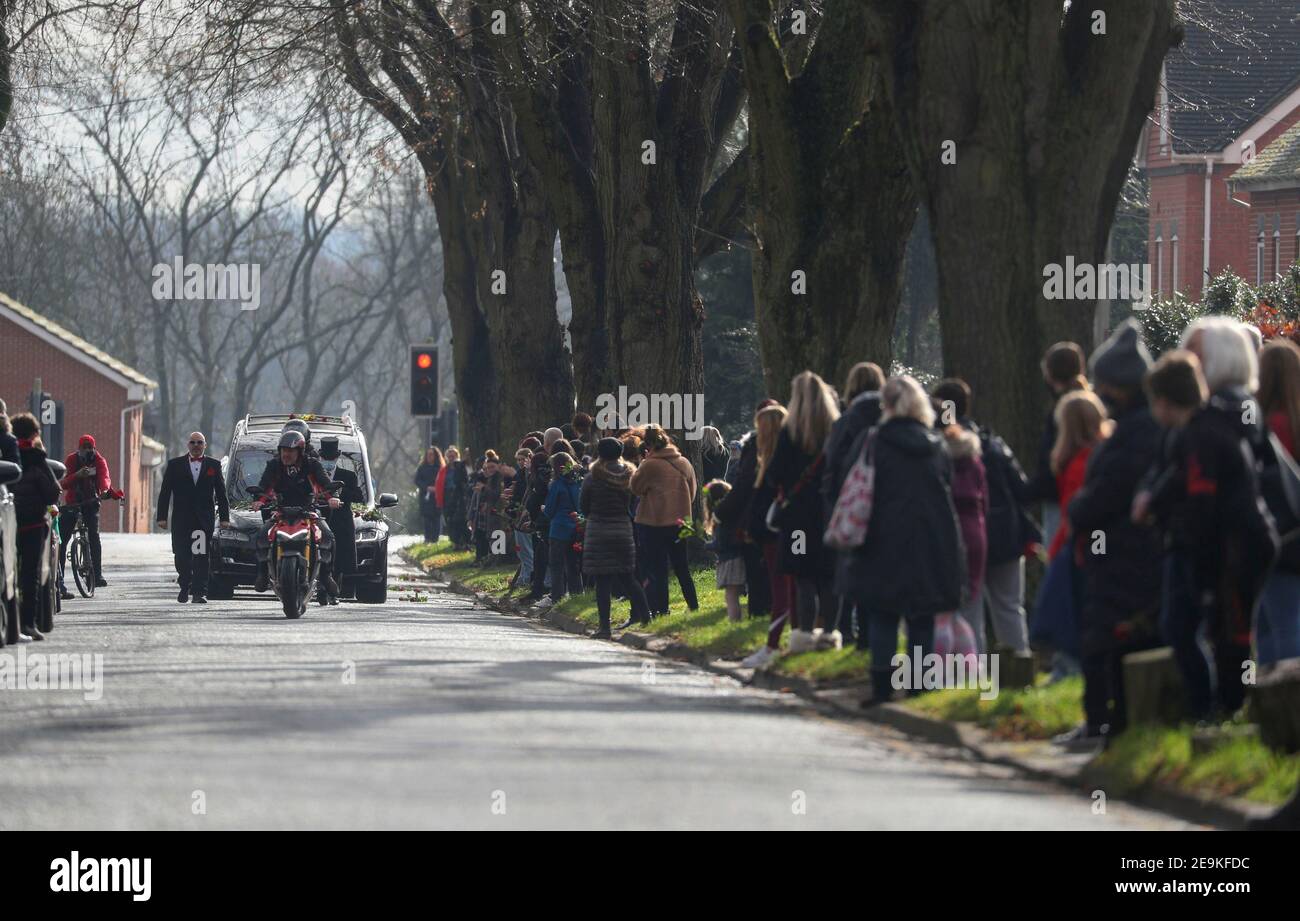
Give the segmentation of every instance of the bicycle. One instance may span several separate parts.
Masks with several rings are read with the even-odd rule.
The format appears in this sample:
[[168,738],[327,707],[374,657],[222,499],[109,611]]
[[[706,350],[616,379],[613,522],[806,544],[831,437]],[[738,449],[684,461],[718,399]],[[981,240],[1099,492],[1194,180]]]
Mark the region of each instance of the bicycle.
[[[93,558],[90,548],[90,541],[85,514],[78,515],[73,535],[69,541],[69,565],[72,570],[78,592],[85,598],[93,598],[96,587],[96,575]],[[116,500],[120,502],[124,496],[120,491],[110,490],[95,498],[78,503],[60,505],[60,512],[92,504],[97,502]]]

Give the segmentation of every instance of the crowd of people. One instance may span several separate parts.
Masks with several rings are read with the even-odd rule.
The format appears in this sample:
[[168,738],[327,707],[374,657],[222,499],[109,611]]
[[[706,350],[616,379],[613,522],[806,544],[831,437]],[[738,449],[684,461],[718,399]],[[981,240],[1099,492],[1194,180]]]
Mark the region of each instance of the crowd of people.
[[56,576],[58,594],[63,601],[72,598],[64,577],[69,542],[80,520],[85,523],[91,568],[88,576],[98,588],[108,585],[103,573],[99,517],[102,500],[121,497],[121,491],[113,489],[108,460],[98,449],[94,435],[86,434],[79,437],[77,449],[63,458],[64,476],[55,478],[41,434],[41,425],[34,415],[26,411],[9,418],[5,402],[0,399],[0,459],[20,465],[22,478],[8,488],[13,495],[17,529],[16,554],[18,563],[16,584],[19,601],[19,638],[23,641],[42,641],[45,637],[37,625],[42,561],[57,519],[59,529],[60,559]]
[[[513,585],[528,587],[532,604],[545,608],[571,593],[594,588],[600,617],[597,637],[610,637],[613,598],[631,605],[621,630],[668,613],[670,579],[676,579],[688,610],[699,607],[689,549],[696,498],[729,618],[768,617],[767,642],[742,662],[758,669],[782,654],[840,648],[848,642],[871,653],[872,704],[890,699],[901,625],[910,650],[947,655],[1051,653],[1052,680],[1082,674],[1086,720],[1057,742],[1073,746],[1116,734],[1126,726],[1122,656],[1159,645],[1171,646],[1185,688],[1188,717],[1198,721],[1234,713],[1244,701],[1246,674],[1300,654],[1300,471],[1292,460],[1300,435],[1300,348],[1285,338],[1263,342],[1257,329],[1228,318],[1208,316],[1187,328],[1180,347],[1153,361],[1135,320],[1126,322],[1087,359],[1081,346],[1065,341],[1048,348],[1040,368],[1054,401],[1028,474],[1003,438],[976,421],[976,395],[961,378],[944,379],[927,390],[911,375],[888,376],[870,361],[853,366],[840,393],[810,370],[792,379],[788,406],[766,398],[755,409],[752,429],[728,446],[715,428],[704,429],[697,468],[659,425],[598,430],[584,411],[562,425],[523,434],[512,457],[428,448],[415,475],[427,541],[447,536],[484,566],[505,556],[518,564]],[[1026,613],[1026,560],[1045,563],[1031,618]]]

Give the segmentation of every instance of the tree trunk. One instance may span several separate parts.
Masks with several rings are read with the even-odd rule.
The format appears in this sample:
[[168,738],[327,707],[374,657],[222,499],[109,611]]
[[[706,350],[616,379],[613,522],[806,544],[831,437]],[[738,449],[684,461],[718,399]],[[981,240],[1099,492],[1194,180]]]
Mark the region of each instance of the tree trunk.
[[1077,263],[1099,263],[1122,184],[1144,119],[1151,108],[1164,53],[1179,37],[1170,0],[1074,2],[1063,15],[1060,3],[993,0],[871,0],[871,52],[883,60],[886,86],[908,163],[930,216],[938,270],[945,373],[965,378],[974,391],[975,414],[1023,453],[1035,444],[1047,397],[1037,367],[1045,346],[1062,338],[1088,343],[1094,300],[1047,301],[1043,295],[1044,268],[1073,256]]
[[[901,296],[906,242],[916,213],[910,178],[887,160],[890,145],[870,136],[877,130],[860,122],[849,131],[842,151],[820,184],[818,194],[798,197],[795,213],[777,215],[757,195],[750,205],[757,248],[753,264],[759,339],[768,394],[787,399],[791,378],[807,368],[837,387],[855,362],[871,360],[888,369],[892,356],[892,336]],[[795,293],[795,272],[803,272],[804,291]],[[751,134],[751,145],[761,143]]]
[[594,412],[599,394],[613,394],[623,385],[636,394],[703,394],[702,304],[694,286],[696,230],[705,180],[718,149],[715,126],[721,81],[727,64],[729,24],[719,13],[720,0],[677,4],[672,39],[663,61],[651,61],[645,1],[599,0],[573,25],[538,14],[531,23],[544,37],[548,57],[530,58],[519,43],[508,38],[494,45],[521,139],[521,149],[542,179],[559,228],[565,273],[573,306],[570,328],[578,406]]
[[899,161],[892,119],[880,100],[882,92],[875,66],[861,58],[868,23],[857,1],[827,3],[818,36],[800,72],[789,76],[798,66],[805,43],[792,36],[785,48],[775,30],[771,0],[729,0],[729,10],[739,33],[750,106],[749,218],[756,245],[753,268],[759,339],[768,393],[786,399],[792,377],[809,368],[834,385],[843,380],[851,364],[868,359],[889,366],[894,324],[901,295],[906,244],[916,211],[916,200],[906,168]]
[[[571,418],[573,407],[572,373],[557,316],[552,256],[556,229],[537,174],[519,153],[514,118],[491,71],[483,10],[470,8],[474,32],[468,46],[461,45],[434,3],[423,8],[422,30],[443,35],[431,57],[402,55],[416,42],[392,7],[382,7],[374,21],[366,12],[336,0],[331,7],[346,80],[361,97],[395,127],[422,167],[439,222],[445,269],[443,288],[452,332],[452,354],[463,441],[476,454],[493,447],[509,461],[519,439],[534,427]],[[378,50],[380,66],[399,94],[403,104],[376,86],[359,51],[361,33]],[[450,101],[436,71],[445,69],[463,98]]]
[[572,374],[555,308],[553,249],[556,231],[539,192],[515,196],[489,195],[483,175],[494,167],[480,159],[470,168],[457,156],[440,160],[428,174],[443,246],[445,295],[452,332],[452,350],[462,441],[478,454],[491,447],[509,461],[516,443],[529,431],[570,420],[574,404]]

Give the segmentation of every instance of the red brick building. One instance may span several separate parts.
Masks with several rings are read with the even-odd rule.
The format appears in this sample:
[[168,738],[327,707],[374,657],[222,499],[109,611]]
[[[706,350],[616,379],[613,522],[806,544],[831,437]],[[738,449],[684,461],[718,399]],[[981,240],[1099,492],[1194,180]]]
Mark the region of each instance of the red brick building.
[[106,505],[101,518],[103,530],[148,533],[152,518],[151,464],[161,460],[154,451],[144,451],[142,424],[145,404],[151,400],[158,384],[25,306],[0,293],[0,393],[12,415],[33,408],[32,393],[39,379],[41,390],[63,405],[64,452],[74,451],[78,437],[87,433],[94,435],[99,450],[108,461],[113,485],[126,493],[120,511]]
[[1150,183],[1148,257],[1157,293],[1167,296],[1176,290],[1198,300],[1205,282],[1228,267],[1252,283],[1270,280],[1298,259],[1300,232],[1295,188],[1275,187],[1274,179],[1235,183],[1238,171],[1249,166],[1300,121],[1300,19],[1294,4],[1265,0],[1231,0],[1231,21],[1208,27],[1189,21],[1182,46],[1171,51],[1165,60],[1156,108],[1143,131],[1137,164],[1146,170]]

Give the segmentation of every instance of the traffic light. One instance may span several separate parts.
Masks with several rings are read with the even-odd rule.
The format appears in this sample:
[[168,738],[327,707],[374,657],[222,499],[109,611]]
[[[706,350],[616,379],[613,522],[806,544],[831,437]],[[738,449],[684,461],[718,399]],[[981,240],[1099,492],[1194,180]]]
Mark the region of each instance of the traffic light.
[[436,344],[410,345],[410,412],[415,417],[431,417],[437,415],[438,407],[438,387],[437,348]]

